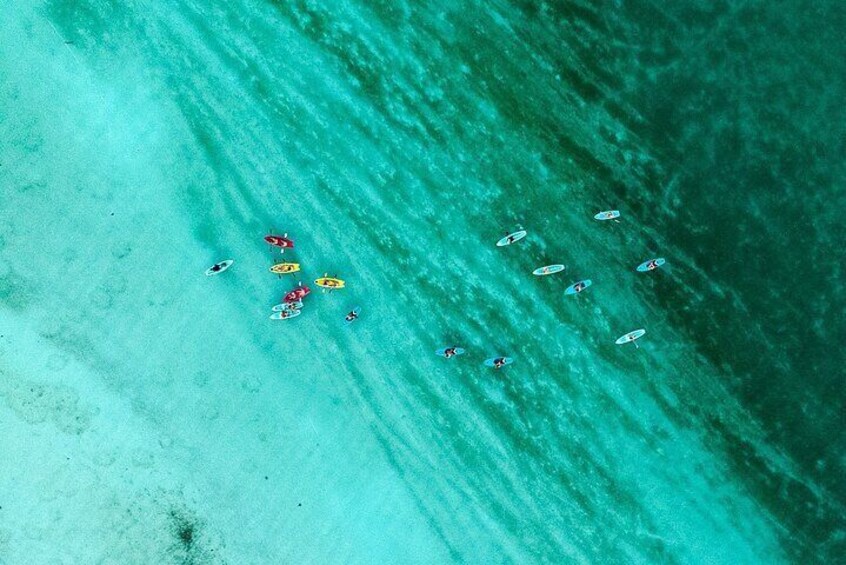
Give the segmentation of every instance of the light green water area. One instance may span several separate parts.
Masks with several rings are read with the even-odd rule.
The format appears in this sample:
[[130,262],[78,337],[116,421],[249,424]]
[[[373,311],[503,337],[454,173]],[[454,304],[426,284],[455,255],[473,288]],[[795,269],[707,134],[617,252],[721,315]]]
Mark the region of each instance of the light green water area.
[[[844,210],[846,203],[846,6],[842,2],[630,1],[184,0],[10,0],[0,5],[0,563],[312,564],[488,563],[844,563],[846,508]],[[278,254],[262,240],[272,230],[296,241],[283,258],[301,263],[302,272],[279,279],[268,271]],[[297,319],[272,321],[269,309],[301,280],[313,289]],[[337,274],[347,288],[324,294],[312,282],[324,273]],[[504,233],[522,226],[529,236],[509,247],[494,245]],[[637,345],[614,345],[615,338],[640,327],[648,331]],[[666,257],[667,265],[647,274],[634,268],[651,257]],[[482,366],[484,360],[502,354],[515,360],[501,371]],[[204,277],[207,267],[229,257],[236,261],[225,273]],[[565,272],[537,278],[531,270],[559,262]],[[580,278],[594,283],[577,297],[563,293]],[[595,212],[620,209],[620,222],[597,222]],[[445,360],[434,350],[453,344],[467,351]],[[342,319],[356,305],[363,309],[354,324]]]

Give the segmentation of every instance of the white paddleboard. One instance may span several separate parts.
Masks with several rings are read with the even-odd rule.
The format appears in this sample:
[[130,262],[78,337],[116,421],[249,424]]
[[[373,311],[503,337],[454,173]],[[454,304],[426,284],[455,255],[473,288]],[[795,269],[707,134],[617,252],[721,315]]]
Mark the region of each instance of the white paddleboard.
[[544,276],[557,273],[563,271],[566,267],[560,264],[556,264],[537,268],[533,271],[533,275],[540,276]]
[[355,307],[352,311],[352,313],[356,314],[357,317],[352,319],[351,320],[346,318],[346,314],[345,316],[345,320],[344,320],[346,324],[350,324],[357,320],[358,319],[358,315],[360,315],[361,309],[360,307]]
[[527,231],[523,230],[520,230],[509,234],[499,240],[496,245],[499,247],[510,245],[515,242],[519,241],[527,236]]
[[[235,261],[230,259],[217,263],[205,271],[205,275],[209,276],[215,275],[226,271]],[[215,271],[215,266],[217,268]]]
[[[445,347],[440,349],[436,350],[436,355],[442,356],[446,357],[445,352],[449,348]],[[454,356],[458,356],[463,354],[465,353],[465,349],[456,346]]]
[[299,316],[302,312],[302,310],[286,310],[282,311],[275,312],[271,314],[270,319],[275,320],[284,320],[292,318]]
[[[586,280],[579,281],[568,287],[565,291],[565,295],[574,295],[578,294],[586,289],[592,285],[592,281],[588,279]],[[581,289],[577,291],[577,287],[581,284]]]
[[662,258],[657,258],[648,260],[640,264],[636,269],[639,272],[648,272],[656,269],[664,265],[666,261]]
[[615,343],[619,345],[628,343],[633,342],[641,337],[646,333],[646,329],[638,329],[625,334],[617,339]]
[[594,217],[595,219],[604,221],[605,220],[613,220],[619,218],[621,214],[619,210],[607,210],[609,211],[604,211],[597,213]]
[[[495,367],[495,361],[501,357],[494,357],[488,359],[484,361],[484,365],[488,367]],[[509,357],[504,357],[504,364],[503,366],[512,364],[513,363],[513,359]]]

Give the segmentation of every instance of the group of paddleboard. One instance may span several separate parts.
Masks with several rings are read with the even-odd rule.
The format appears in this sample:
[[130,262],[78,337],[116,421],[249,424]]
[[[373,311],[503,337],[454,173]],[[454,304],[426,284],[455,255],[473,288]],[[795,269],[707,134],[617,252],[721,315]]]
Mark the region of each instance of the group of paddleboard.
[[[498,357],[493,357],[485,360],[483,364],[486,366],[498,369],[513,362],[513,359],[509,357],[500,356]],[[444,357],[448,359],[454,357],[462,355],[465,353],[465,349],[455,346],[438,349],[435,353],[440,356]]]
[[[296,286],[283,295],[280,303],[272,306],[269,318],[273,320],[288,320],[299,316],[302,312],[305,298],[311,294],[311,289],[299,281]],[[270,234],[264,237],[264,241],[270,245],[272,250],[279,249],[280,253],[294,249],[295,245],[286,232],[284,235],[278,235]],[[345,288],[346,282],[325,272],[322,277],[315,279],[314,284],[325,292],[330,292]],[[281,278],[285,275],[301,272],[300,263],[275,260],[269,271]],[[231,258],[217,263],[205,271],[206,276],[211,276],[224,272],[235,262]],[[359,318],[361,307],[355,307],[345,315],[344,321],[348,324]]]
[[[302,312],[304,300],[312,291],[300,282],[283,296],[280,303],[272,306],[271,320],[286,320],[299,316]],[[271,249],[278,248],[281,253],[294,249],[294,242],[286,233],[282,235],[268,234],[263,240],[270,245]],[[346,284],[344,280],[325,274],[313,282],[326,293],[345,288]],[[274,264],[270,268],[270,272],[280,277],[300,272],[300,263],[274,260]],[[507,247],[527,238],[528,232],[521,228],[516,231],[508,232],[496,242],[496,247]],[[562,264],[551,264],[533,269],[532,274],[539,277],[552,275],[566,271],[566,266]],[[589,278],[573,282],[564,291],[564,295],[578,295],[594,284]],[[484,359],[483,365],[497,370],[514,362],[513,358],[503,355]],[[634,269],[638,272],[651,272],[663,266],[666,262],[664,258],[653,258],[642,262]],[[615,343],[619,345],[634,343],[646,333],[646,329],[640,328],[628,332],[616,339]],[[436,354],[447,359],[460,356],[466,353],[464,348],[455,345],[436,349]],[[234,260],[228,259],[217,263],[204,272],[208,277],[224,272],[233,265]],[[595,220],[619,222],[621,214],[618,210],[610,210],[596,213]],[[361,307],[355,307],[346,314],[344,321],[349,324],[357,320],[361,312]]]
[[[505,247],[516,243],[527,237],[528,232],[521,228],[516,231],[508,232],[496,243],[496,247]],[[638,272],[651,272],[663,266],[666,262],[664,258],[653,258],[642,262],[634,268]],[[627,332],[615,340],[617,346],[633,342],[637,348],[636,340],[645,335],[646,330],[642,328]],[[577,295],[593,285],[591,279],[582,279],[574,282],[564,290],[564,295]],[[533,269],[532,274],[536,276],[547,276],[565,271],[566,266],[562,264],[552,264]],[[486,366],[498,369],[512,363],[513,358],[505,356],[499,356],[487,359],[482,363]],[[593,215],[595,220],[606,221],[610,220],[619,223],[621,215],[620,210],[606,210]],[[466,353],[463,348],[456,346],[442,348],[437,350],[436,354],[448,359]]]

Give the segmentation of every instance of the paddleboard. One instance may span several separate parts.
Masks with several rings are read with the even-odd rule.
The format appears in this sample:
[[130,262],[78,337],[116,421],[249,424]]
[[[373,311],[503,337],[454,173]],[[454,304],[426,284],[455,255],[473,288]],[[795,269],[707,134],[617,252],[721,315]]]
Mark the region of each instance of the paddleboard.
[[270,267],[270,272],[280,275],[294,273],[300,271],[300,263],[277,263]]
[[557,273],[563,271],[566,267],[560,264],[556,264],[554,265],[550,265],[538,268],[533,271],[533,275],[539,276],[543,276]]
[[[579,281],[568,287],[565,291],[565,295],[574,295],[579,293],[592,285],[592,281],[588,279],[587,280]],[[579,291],[576,290],[577,285],[583,285],[582,289]]]
[[[360,307],[356,307],[351,311],[357,315],[360,315],[361,309]],[[346,324],[350,324],[357,320],[358,319],[357,317],[351,320],[347,319],[345,314],[345,320],[344,320]]]
[[[660,267],[666,263],[665,259],[661,258],[654,259],[648,260],[639,265],[636,269],[639,272],[648,272],[655,269]],[[654,260],[654,265],[650,267],[650,265]]]
[[616,210],[609,210],[607,211],[603,211],[596,214],[594,218],[598,220],[609,220],[616,219],[620,217],[620,211]]
[[[484,365],[488,367],[495,367],[494,363],[496,359],[499,359],[499,357],[494,357],[488,359],[484,361]],[[513,363],[513,359],[508,357],[504,357],[505,362],[503,366],[512,364]]]
[[509,245],[518,241],[526,237],[528,232],[524,230],[520,230],[509,234],[499,240],[496,245],[500,247]]
[[272,311],[279,312],[289,310],[298,310],[303,308],[303,304],[300,300],[295,302],[290,302],[278,304],[272,307]]
[[315,280],[314,284],[319,287],[329,289],[340,289],[345,287],[345,281],[336,278],[324,276]]
[[284,249],[290,248],[294,248],[294,241],[288,238],[287,234],[284,236],[272,235],[272,234],[264,237],[264,240],[271,245]]
[[618,338],[615,342],[618,345],[632,342],[642,337],[646,333],[646,329],[639,329],[628,333]]
[[301,301],[303,297],[307,296],[310,292],[309,287],[305,286],[300,286],[287,293],[283,298],[283,302],[296,302]]
[[[223,272],[229,268],[234,262],[234,260],[227,260],[217,263],[205,271],[205,276],[210,276],[218,274]],[[215,267],[220,267],[216,270],[214,270]]]
[[282,311],[272,313],[269,319],[276,320],[283,320],[292,318],[298,316],[302,313],[302,310],[286,310]]
[[[440,349],[436,350],[436,355],[442,356],[446,357],[445,352],[449,348],[445,347]],[[465,353],[465,349],[456,346],[454,356],[456,356],[461,355]]]

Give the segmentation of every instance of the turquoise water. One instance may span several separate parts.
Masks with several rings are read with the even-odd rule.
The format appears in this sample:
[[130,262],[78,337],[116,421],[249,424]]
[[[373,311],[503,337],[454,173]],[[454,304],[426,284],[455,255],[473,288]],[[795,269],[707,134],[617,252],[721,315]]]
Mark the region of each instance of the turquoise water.
[[[846,71],[846,9],[837,3],[769,2],[600,3],[468,2],[146,2],[16,0],[0,9],[0,451],[0,516],[0,563],[836,563],[846,552],[843,351],[835,345],[846,335],[841,267]],[[297,282],[267,273],[273,257],[261,239],[271,228],[294,237],[304,282],[330,271],[347,281],[348,289],[309,297],[302,317],[287,322],[268,321],[269,308]],[[648,329],[639,349],[614,346],[614,338],[640,326]],[[493,243],[518,224],[530,231],[528,239],[504,249]],[[633,267],[651,256],[667,257],[667,267],[643,276]],[[480,364],[493,355],[510,355],[515,363],[496,373]],[[536,279],[532,269],[552,262],[568,265],[563,274]],[[202,271],[229,256],[237,261],[228,272],[207,279]],[[578,297],[563,297],[564,287],[584,277],[595,283]],[[448,362],[432,352],[454,342],[468,351]],[[620,208],[620,224],[592,220],[594,212]],[[361,304],[362,319],[347,327],[342,315]]]

